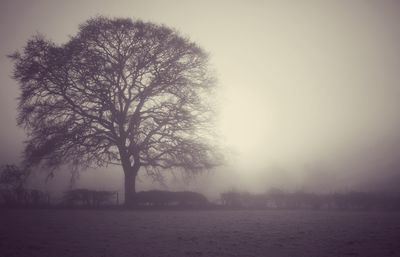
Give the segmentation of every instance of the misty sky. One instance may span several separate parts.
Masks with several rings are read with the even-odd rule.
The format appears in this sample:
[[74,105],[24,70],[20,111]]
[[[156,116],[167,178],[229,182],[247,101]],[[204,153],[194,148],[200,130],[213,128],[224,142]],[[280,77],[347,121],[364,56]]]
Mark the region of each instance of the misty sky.
[[[33,34],[40,33],[58,43],[66,42],[69,36],[77,32],[79,24],[96,15],[134,18],[163,24],[177,29],[204,48],[209,54],[218,78],[218,128],[223,146],[227,151],[228,165],[211,174],[206,174],[190,184],[191,189],[204,191],[204,184],[212,192],[234,188],[262,190],[272,186],[302,189],[307,184],[314,190],[328,190],[347,189],[357,182],[366,186],[379,179],[390,181],[400,173],[395,163],[400,157],[400,100],[400,2],[391,1],[165,1],[95,1],[25,1],[13,1],[1,0],[0,5],[0,31],[1,35],[0,54],[0,164],[18,162],[25,133],[15,122],[18,91],[17,83],[11,79],[12,64],[5,56],[22,47]],[[82,173],[81,183],[100,189],[122,189],[122,170],[116,167]],[[144,187],[151,184],[143,180],[137,186]]]

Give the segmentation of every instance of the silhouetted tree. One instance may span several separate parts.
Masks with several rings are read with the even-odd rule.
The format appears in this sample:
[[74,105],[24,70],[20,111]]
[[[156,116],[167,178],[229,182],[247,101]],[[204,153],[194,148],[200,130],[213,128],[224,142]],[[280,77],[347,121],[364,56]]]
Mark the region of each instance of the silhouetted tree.
[[25,169],[23,169],[13,164],[8,164],[1,167],[0,174],[0,185],[5,189],[18,190],[22,189],[27,178],[29,174],[29,170]]
[[18,124],[29,131],[29,138],[25,151],[25,162],[29,165],[45,165],[54,169],[64,164],[71,164],[75,167],[105,166],[112,163],[122,165],[125,176],[125,200],[127,204],[134,203],[135,181],[140,168],[144,168],[150,176],[160,176],[163,169],[178,168],[193,172],[213,167],[216,163],[215,152],[210,144],[210,122],[213,116],[210,104],[206,101],[213,88],[214,80],[209,71],[207,54],[197,45],[168,27],[127,19],[111,19],[103,17],[98,17],[89,20],[80,26],[79,32],[63,45],[57,45],[41,36],[37,36],[29,40],[22,53],[17,52],[9,57],[15,61],[14,78],[19,82],[20,88]]
[[13,164],[11,165],[9,164],[2,167],[0,171],[0,204],[19,206],[37,206],[49,204],[50,197],[49,193],[34,189],[26,189],[26,182],[30,173],[30,169],[19,167]]

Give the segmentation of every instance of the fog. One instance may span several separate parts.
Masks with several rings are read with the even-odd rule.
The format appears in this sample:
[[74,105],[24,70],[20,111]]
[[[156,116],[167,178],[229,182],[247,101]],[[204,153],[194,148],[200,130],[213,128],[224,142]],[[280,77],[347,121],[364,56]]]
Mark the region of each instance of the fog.
[[[174,190],[194,190],[216,198],[219,192],[232,189],[262,192],[272,187],[288,190],[303,190],[317,192],[326,192],[356,190],[396,190],[400,179],[400,100],[400,72],[400,3],[395,1],[175,1],[96,1],[31,1],[0,1],[0,31],[1,35],[0,54],[0,164],[19,162],[25,136],[24,130],[16,126],[18,86],[11,78],[12,62],[5,57],[23,46],[30,37],[38,32],[58,43],[64,42],[77,31],[80,23],[98,14],[114,17],[127,17],[165,24],[176,29],[196,42],[208,52],[218,79],[217,100],[217,123],[216,128],[226,161],[225,165],[191,179],[183,176],[177,171],[167,175],[164,183],[153,182],[142,173],[137,189],[160,188]],[[123,191],[123,173],[119,166],[82,171],[74,186]],[[32,185],[54,191],[62,191],[70,185],[70,173],[65,170],[58,172],[53,179],[45,182],[45,171],[36,173],[31,179]]]

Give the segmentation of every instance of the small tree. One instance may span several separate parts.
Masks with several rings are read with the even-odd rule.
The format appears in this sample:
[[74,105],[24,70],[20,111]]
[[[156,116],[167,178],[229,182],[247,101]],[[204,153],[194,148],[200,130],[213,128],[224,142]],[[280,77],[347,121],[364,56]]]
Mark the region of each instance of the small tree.
[[17,205],[26,203],[27,197],[26,191],[24,187],[29,174],[29,170],[25,168],[25,169],[19,167],[13,164],[8,164],[1,167],[0,172],[0,203],[11,205]]
[[122,165],[125,177],[125,204],[134,204],[135,182],[139,169],[144,168],[150,176],[159,176],[162,170],[176,168],[194,172],[213,167],[216,163],[215,153],[209,139],[212,115],[212,110],[206,101],[210,94],[214,85],[214,78],[209,74],[207,54],[197,45],[168,27],[127,19],[111,19],[97,16],[80,26],[79,32],[63,45],[57,45],[45,39],[41,36],[37,36],[28,41],[22,53],[18,52],[10,56],[15,62],[14,78],[19,82],[20,90],[18,124],[28,130],[29,139],[25,151],[25,162],[29,165],[43,164],[54,169],[64,164],[71,164],[76,167],[105,166],[112,163]]
[[13,164],[8,164],[1,167],[0,174],[0,185],[5,188],[3,189],[14,190],[22,190],[29,174],[29,170],[25,169],[22,169],[17,166]]

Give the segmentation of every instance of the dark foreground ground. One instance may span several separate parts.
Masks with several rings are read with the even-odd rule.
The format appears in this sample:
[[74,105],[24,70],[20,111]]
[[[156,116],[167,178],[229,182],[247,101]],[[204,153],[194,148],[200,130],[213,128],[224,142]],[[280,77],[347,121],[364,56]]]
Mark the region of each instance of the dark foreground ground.
[[53,257],[72,256],[98,257],[125,256],[211,256],[277,256],[308,256],[372,256],[376,257],[391,256],[400,256],[400,213],[390,212],[342,212],[320,211],[136,211],[111,210],[0,210],[0,257],[27,256]]

